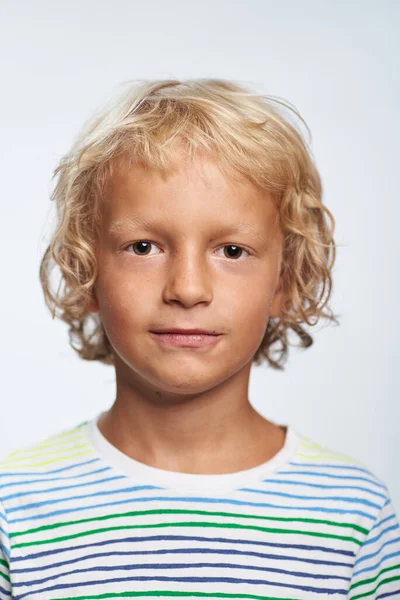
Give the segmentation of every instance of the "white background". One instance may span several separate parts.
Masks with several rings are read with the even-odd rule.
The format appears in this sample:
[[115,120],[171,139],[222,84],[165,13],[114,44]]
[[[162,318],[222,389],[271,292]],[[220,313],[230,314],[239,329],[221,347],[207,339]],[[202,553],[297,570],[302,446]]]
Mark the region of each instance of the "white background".
[[75,425],[112,405],[115,389],[113,368],[80,360],[68,344],[66,324],[53,320],[44,303],[38,277],[39,264],[55,211],[49,199],[52,173],[82,124],[122,81],[138,78],[165,78],[220,77],[233,79],[260,91],[287,99],[296,106],[312,130],[311,146],[324,185],[324,201],[336,218],[338,254],[334,275],[333,310],[340,315],[340,327],[319,325],[311,329],[315,344],[304,352],[292,347],[286,370],[280,374],[264,366],[252,369],[249,397],[256,408],[268,418],[293,427],[320,443],[360,460],[387,484],[396,509],[400,514],[399,441],[400,435],[399,370],[399,183],[399,49],[400,3],[396,1],[284,1],[181,1],[85,0],[20,2],[9,0],[0,4],[1,139],[0,143],[1,363],[0,455]]

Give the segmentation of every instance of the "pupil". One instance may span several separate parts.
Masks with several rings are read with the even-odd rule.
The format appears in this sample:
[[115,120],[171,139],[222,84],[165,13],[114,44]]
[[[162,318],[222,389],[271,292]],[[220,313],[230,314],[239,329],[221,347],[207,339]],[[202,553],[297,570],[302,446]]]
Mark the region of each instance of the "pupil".
[[148,242],[145,242],[141,241],[136,243],[140,246],[147,246],[148,244]]
[[[231,249],[229,248],[233,248],[235,249],[233,253],[233,256],[235,256],[235,250],[237,253],[238,249],[240,253],[240,248],[238,246],[232,245],[230,245],[225,248]],[[228,253],[231,257],[232,255],[232,254],[228,249]]]

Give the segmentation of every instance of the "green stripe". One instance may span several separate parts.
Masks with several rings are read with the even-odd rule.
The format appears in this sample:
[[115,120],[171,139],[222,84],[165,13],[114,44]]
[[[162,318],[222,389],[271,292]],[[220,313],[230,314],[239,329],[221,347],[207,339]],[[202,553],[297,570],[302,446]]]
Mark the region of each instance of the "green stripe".
[[379,573],[374,577],[369,579],[365,579],[355,583],[350,586],[349,590],[351,590],[361,585],[365,585],[368,584],[373,583],[384,573],[400,568],[400,564],[398,564],[383,569],[379,571]]
[[128,525],[117,527],[111,527],[82,532],[75,534],[51,539],[39,540],[35,542],[30,542],[15,544],[12,548],[17,548],[59,542],[93,534],[120,530],[157,528],[170,527],[202,527],[235,529],[254,530],[265,532],[284,534],[295,534],[326,538],[337,539],[352,542],[361,546],[362,542],[354,538],[350,537],[315,532],[296,530],[277,529],[255,526],[249,526],[232,523],[223,524],[210,522],[201,522],[187,522],[163,523],[140,525]]
[[153,510],[133,511],[122,513],[109,514],[75,521],[51,524],[28,530],[10,533],[10,538],[23,535],[31,534],[51,529],[72,525],[80,525],[86,523],[123,517],[166,514],[185,514],[240,518],[270,520],[282,522],[300,522],[313,524],[332,525],[332,526],[350,528],[361,533],[367,534],[368,530],[355,524],[345,523],[338,523],[333,521],[316,519],[281,517],[276,517],[261,515],[252,515],[237,513],[195,510],[173,509],[155,509]]
[[10,579],[9,576],[1,571],[0,572],[0,576],[4,577],[5,580],[9,583],[10,583]]
[[0,565],[2,565],[6,567],[7,568],[9,568],[9,564],[5,561],[2,559],[0,559]]
[[98,600],[108,598],[135,597],[142,596],[154,596],[158,597],[165,596],[172,597],[180,596],[184,597],[193,596],[204,598],[230,598],[234,599],[241,598],[246,598],[256,600],[297,600],[299,599],[290,598],[263,596],[251,594],[243,594],[237,593],[233,594],[225,593],[190,592],[172,591],[149,591],[135,592],[127,591],[129,592],[113,593],[107,593],[96,595],[91,595],[58,598],[58,600]]
[[[364,598],[370,596],[376,592],[380,586],[384,584],[389,583],[396,581],[400,581],[400,576],[396,576],[394,577],[385,579],[380,582],[373,590],[354,596],[351,597],[350,600],[356,600],[360,598]],[[366,583],[366,581],[365,581],[361,583]]]

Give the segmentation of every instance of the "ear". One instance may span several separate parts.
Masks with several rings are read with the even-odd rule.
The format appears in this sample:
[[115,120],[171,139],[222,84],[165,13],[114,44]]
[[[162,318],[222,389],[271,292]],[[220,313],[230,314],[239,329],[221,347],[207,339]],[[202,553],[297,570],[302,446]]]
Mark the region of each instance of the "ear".
[[282,286],[282,282],[280,281],[275,292],[273,299],[270,306],[269,318],[276,318],[280,317],[284,299]]

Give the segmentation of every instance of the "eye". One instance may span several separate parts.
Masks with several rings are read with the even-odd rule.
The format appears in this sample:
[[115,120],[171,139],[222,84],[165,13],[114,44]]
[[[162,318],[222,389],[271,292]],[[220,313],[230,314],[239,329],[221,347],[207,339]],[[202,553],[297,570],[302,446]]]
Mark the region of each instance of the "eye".
[[[233,258],[236,260],[241,257],[243,252],[246,252],[247,256],[251,254],[244,248],[235,244],[228,244],[219,248],[222,249],[228,248],[229,249],[228,253],[224,252],[225,257],[229,258]],[[151,254],[147,251],[153,243],[147,240],[139,240],[130,244],[125,249],[135,247],[140,250],[139,253],[133,252],[137,255],[147,256]],[[239,257],[238,256],[239,252]]]
[[131,247],[137,246],[142,250],[145,252],[141,252],[137,255],[147,256],[149,253],[145,251],[149,248],[149,246],[153,245],[153,243],[146,240],[140,240],[130,244],[125,248],[127,249]]
[[247,253],[249,256],[249,252],[242,247],[234,244],[229,244],[224,246],[223,245],[222,249],[234,249],[228,252],[228,255],[225,251],[224,254],[229,258],[235,258],[237,261],[237,253],[239,252],[241,257],[243,251]]

